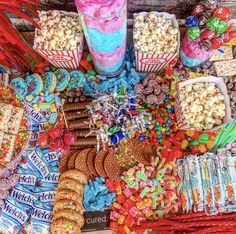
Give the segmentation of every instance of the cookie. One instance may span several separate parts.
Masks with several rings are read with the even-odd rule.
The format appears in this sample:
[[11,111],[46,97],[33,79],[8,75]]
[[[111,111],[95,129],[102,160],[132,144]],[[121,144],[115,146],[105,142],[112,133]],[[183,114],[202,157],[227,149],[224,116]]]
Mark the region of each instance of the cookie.
[[95,162],[96,152],[96,148],[93,148],[89,153],[87,157],[87,166],[89,170],[94,176],[98,176],[98,174],[95,168]]
[[75,180],[79,182],[83,185],[87,184],[87,180],[86,176],[80,171],[76,170],[71,169],[73,170],[69,170],[61,174],[60,179],[60,180],[66,178],[70,178]]
[[105,158],[108,153],[108,151],[102,149],[97,155],[95,159],[95,168],[98,174],[103,177],[107,177],[107,175],[104,169],[104,162]]
[[79,153],[78,151],[74,151],[74,152],[70,158],[68,162],[67,168],[70,170],[71,169],[75,169],[75,160],[77,156]]
[[67,199],[65,200],[79,201],[82,199],[82,196],[75,192],[71,190],[61,190],[57,192],[54,199],[55,202],[62,200],[64,200]]
[[64,209],[60,210],[54,213],[53,218],[55,220],[62,218],[69,218],[71,220],[75,221],[79,227],[82,227],[84,223],[84,217],[79,213],[74,210],[70,209]]
[[120,179],[121,169],[118,161],[116,157],[116,153],[115,150],[111,149],[110,149],[106,157],[105,156],[104,164],[104,168],[106,173],[108,177],[116,181],[120,181]]
[[69,72],[64,69],[58,69],[55,73],[56,79],[57,79],[56,92],[60,92],[66,89],[67,86],[70,80],[70,76]]
[[87,158],[89,151],[90,153],[91,148],[87,148],[87,149],[81,151],[77,156],[75,162],[75,168],[80,171],[84,173],[84,175],[88,178],[90,178],[92,175],[87,166]]
[[58,186],[58,191],[63,190],[70,190],[74,191],[80,195],[82,196],[83,194],[83,185],[77,181],[73,179],[69,178],[62,178],[64,179],[60,179]]
[[65,218],[60,218],[54,221],[53,221],[50,227],[51,234],[79,234],[81,233],[80,228],[75,221]]
[[14,90],[14,94],[19,96],[21,100],[24,99],[25,96],[27,95],[28,89],[26,82],[21,78],[14,78],[11,82],[10,84],[13,88]]
[[28,75],[26,79],[28,90],[28,94],[35,96],[40,95],[38,94],[42,91],[43,87],[43,82],[41,78],[38,74],[33,74],[29,76]]
[[53,213],[55,213],[60,210],[65,209],[71,209],[76,211],[82,215],[83,215],[84,209],[82,204],[82,200],[81,202],[77,201],[67,200],[61,200],[59,201],[58,201],[54,204]]
[[69,161],[71,156],[73,155],[75,151],[72,151],[68,153],[61,156],[60,161],[59,169],[62,174],[64,172],[67,171],[68,167],[67,169],[68,163]]
[[67,90],[76,89],[78,89],[83,86],[81,85],[83,84],[85,79],[85,75],[80,71],[74,71],[70,72],[70,81],[67,87]]
[[151,161],[151,157],[156,155],[154,154],[156,154],[154,149],[153,149],[151,145],[145,144],[140,143],[138,140],[134,139],[133,139],[129,141],[127,145],[129,148],[131,153],[136,161],[145,165],[150,165]]
[[57,83],[57,79],[54,73],[52,72],[45,72],[47,73],[43,74],[43,90],[42,90],[45,94],[45,92],[52,93],[53,93],[56,87]]

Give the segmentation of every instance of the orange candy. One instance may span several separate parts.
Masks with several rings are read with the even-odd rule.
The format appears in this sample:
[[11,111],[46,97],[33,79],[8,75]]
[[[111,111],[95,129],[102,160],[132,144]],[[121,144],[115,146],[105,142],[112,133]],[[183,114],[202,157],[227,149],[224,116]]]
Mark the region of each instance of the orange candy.
[[183,140],[181,143],[181,148],[184,150],[188,147],[189,143],[187,140]]
[[174,154],[175,158],[181,158],[183,155],[184,154],[180,151],[175,151]]
[[207,148],[205,144],[200,144],[198,147],[199,152],[202,153],[202,154],[207,152]]
[[193,136],[195,132],[194,130],[186,130],[185,134],[190,137],[194,137]]
[[80,64],[85,70],[92,70],[93,68],[91,64],[86,60],[82,60],[81,59]]

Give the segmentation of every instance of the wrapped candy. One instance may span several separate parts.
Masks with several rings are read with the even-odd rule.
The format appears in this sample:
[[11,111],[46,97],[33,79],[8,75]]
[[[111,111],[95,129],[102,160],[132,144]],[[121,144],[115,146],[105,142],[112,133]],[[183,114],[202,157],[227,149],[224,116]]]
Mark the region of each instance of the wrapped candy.
[[188,18],[187,16],[185,23],[187,27],[193,27],[198,26],[199,22],[198,17],[196,16],[189,16]]
[[216,29],[217,29],[220,22],[220,20],[219,19],[215,17],[212,17],[207,21],[206,26],[206,27],[214,31],[216,31]]
[[205,39],[201,41],[200,40],[200,44],[199,42],[201,49],[203,49],[207,51],[213,50],[212,49],[212,44],[210,40],[209,39]]
[[199,27],[192,27],[188,29],[188,36],[189,40],[194,40],[198,38],[199,38],[200,34],[200,30]]
[[215,37],[211,39],[212,49],[216,49],[220,47],[223,43],[223,39],[220,37]]
[[201,40],[206,39],[210,39],[214,37],[215,33],[213,30],[208,29],[204,29],[201,31],[200,38]]
[[219,21],[218,26],[217,25],[216,31],[218,34],[222,34],[227,30],[228,24],[226,21]]
[[192,10],[192,15],[195,15],[196,16],[202,13],[203,13],[204,9],[204,5],[203,4],[199,4],[195,6],[193,12]]
[[221,20],[229,21],[231,19],[232,13],[232,9],[227,7],[220,7],[218,8],[214,11],[213,16],[219,18]]

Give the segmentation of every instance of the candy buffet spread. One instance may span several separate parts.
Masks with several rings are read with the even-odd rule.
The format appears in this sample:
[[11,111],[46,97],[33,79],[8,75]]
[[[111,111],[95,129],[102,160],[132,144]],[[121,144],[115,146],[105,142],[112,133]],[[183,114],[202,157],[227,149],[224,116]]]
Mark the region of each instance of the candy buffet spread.
[[127,38],[127,0],[75,0],[78,13],[55,10],[37,11],[38,1],[18,1],[13,2],[0,1],[0,9],[16,15],[32,23],[36,28],[32,47],[23,39],[4,12],[0,14],[2,22],[0,29],[0,212],[0,234],[77,234],[83,232],[108,230],[116,234],[169,233],[235,233],[236,223],[236,59],[235,51],[236,41],[231,8],[220,6],[217,1],[203,0],[196,5],[181,28],[174,14],[153,11],[135,13],[131,43]]

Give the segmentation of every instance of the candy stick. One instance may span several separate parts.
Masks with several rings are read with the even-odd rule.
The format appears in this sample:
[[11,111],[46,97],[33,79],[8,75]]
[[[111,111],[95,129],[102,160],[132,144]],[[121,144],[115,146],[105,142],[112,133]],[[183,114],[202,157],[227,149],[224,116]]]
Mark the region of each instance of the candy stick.
[[69,122],[69,128],[72,129],[88,129],[89,127],[89,123],[87,122],[87,118],[81,118],[83,119],[76,120],[72,122]]
[[87,114],[86,110],[81,110],[83,111],[79,111],[67,112],[65,114],[66,118],[68,121],[71,120],[83,118],[88,117],[88,112]]
[[64,107],[64,111],[68,111],[79,110],[83,110],[87,108],[87,107],[90,103],[90,101],[85,101],[87,102],[77,103],[68,103],[64,104],[63,109]]
[[61,109],[63,116],[65,124],[67,129],[69,129],[69,128],[67,120],[65,116],[65,113],[62,105]]
[[80,130],[74,131],[78,138],[79,137],[85,137],[92,136],[96,136],[96,132],[92,131],[91,131],[88,129],[82,129]]
[[88,146],[92,145],[96,145],[97,141],[96,142],[96,137],[90,137],[86,138],[78,138],[76,142],[73,144],[71,145],[74,146],[82,146],[86,145]]

